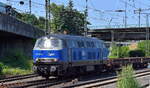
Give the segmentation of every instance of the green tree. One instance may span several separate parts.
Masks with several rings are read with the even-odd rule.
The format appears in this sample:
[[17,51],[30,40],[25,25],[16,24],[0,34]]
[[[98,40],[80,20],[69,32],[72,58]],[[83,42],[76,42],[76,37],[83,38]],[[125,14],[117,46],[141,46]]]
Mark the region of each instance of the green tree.
[[38,24],[38,20],[36,16],[32,14],[21,13],[21,16],[18,17],[19,19],[29,24],[33,25],[37,25]]
[[26,23],[30,24],[40,29],[45,29],[45,18],[44,17],[40,17],[38,18],[33,14],[22,13],[18,15],[17,14],[17,18],[22,21]]
[[49,7],[51,11],[52,17],[51,23],[51,27],[53,30],[51,31],[55,32],[59,32],[58,31],[61,27],[63,24],[61,22],[61,18],[60,13],[66,8],[62,5],[57,5],[54,3],[52,3]]
[[129,56],[128,51],[129,53],[129,47],[127,46],[118,46],[114,45],[111,50],[111,54],[110,54],[109,58],[119,58],[128,57]]
[[52,27],[55,31],[56,32],[61,31],[59,32],[68,31],[69,33],[70,34],[77,35],[81,35],[83,32],[84,25],[84,21],[85,17],[83,13],[80,12],[73,8],[73,3],[74,2],[70,1],[68,6],[65,7],[64,5],[57,5],[54,3],[53,2],[50,6],[51,12],[53,18],[52,19]]
[[120,53],[121,56],[119,57],[128,57],[129,56],[128,52],[129,54],[129,47],[127,46],[122,46],[121,49],[121,55]]
[[117,51],[118,53],[118,47],[115,45],[114,45],[110,47],[110,53],[109,58],[117,58],[118,56]]
[[145,40],[138,43],[138,50],[143,50],[141,51],[145,52],[146,57],[147,56],[150,56],[150,40],[148,41]]
[[38,23],[40,24],[36,25],[35,26],[41,29],[45,29],[45,18],[43,17],[39,17],[38,19]]
[[[51,20],[48,22],[51,27],[51,32],[56,33],[60,32],[63,33],[65,31],[69,32],[68,33],[68,34],[77,35],[82,35],[84,31],[84,23],[85,23],[84,21],[85,17],[84,13],[79,12],[78,10],[73,8],[74,6],[73,7],[73,2],[70,0],[68,6],[60,5],[56,5],[58,4],[52,3],[49,7],[49,8],[51,12],[50,12],[52,16],[51,15]],[[45,29],[45,19],[44,17],[40,17],[38,18],[33,14],[22,13],[18,15],[17,14],[17,18],[25,22],[41,29]],[[90,24],[89,22],[86,23]]]

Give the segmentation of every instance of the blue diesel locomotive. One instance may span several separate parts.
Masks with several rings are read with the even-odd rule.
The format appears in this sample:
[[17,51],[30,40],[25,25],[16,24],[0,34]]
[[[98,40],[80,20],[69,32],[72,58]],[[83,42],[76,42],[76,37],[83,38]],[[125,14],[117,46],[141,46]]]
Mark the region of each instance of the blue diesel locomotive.
[[36,72],[40,75],[47,78],[50,76],[62,76],[66,74],[68,75],[71,74],[77,74],[79,73],[91,71],[97,69],[105,58],[106,60],[109,52],[107,48],[105,46],[103,41],[96,38],[87,37],[81,36],[75,36],[59,34],[52,34],[40,38],[37,40],[33,50],[34,68],[35,72]]

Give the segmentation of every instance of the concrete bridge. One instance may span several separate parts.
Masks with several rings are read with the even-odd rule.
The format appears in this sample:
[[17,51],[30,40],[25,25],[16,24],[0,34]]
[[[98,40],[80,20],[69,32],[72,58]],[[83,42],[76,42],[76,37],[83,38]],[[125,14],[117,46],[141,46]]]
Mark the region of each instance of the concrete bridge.
[[105,41],[119,41],[134,40],[146,40],[146,35],[148,35],[147,29],[148,30],[150,29],[150,28],[143,27],[137,28],[139,27],[133,27],[129,28],[114,28],[100,29],[92,29],[88,31],[90,32],[88,32],[91,36],[96,37]]
[[24,52],[26,55],[31,56],[32,52],[32,51],[34,44],[35,39],[43,35],[44,35],[44,31],[41,30],[30,25],[16,19],[7,15],[1,14],[0,15],[0,57],[5,56],[6,53],[10,51],[13,51],[18,50]]

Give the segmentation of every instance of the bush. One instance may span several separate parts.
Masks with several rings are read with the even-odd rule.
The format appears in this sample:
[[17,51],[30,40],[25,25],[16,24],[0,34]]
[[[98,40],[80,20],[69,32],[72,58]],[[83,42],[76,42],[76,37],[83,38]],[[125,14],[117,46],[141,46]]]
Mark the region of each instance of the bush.
[[138,82],[137,81],[136,79],[135,81],[134,74],[132,66],[126,66],[128,67],[123,67],[121,72],[122,73],[118,74],[119,79],[118,77],[117,88],[140,88],[140,86]]
[[4,66],[4,64],[0,62],[0,74],[2,74]]
[[29,59],[30,58],[25,55],[24,54],[23,52],[19,51],[10,51],[9,53],[8,51],[3,59],[1,59],[1,63],[2,62],[9,67],[16,68],[27,69],[31,69],[32,65],[32,61],[33,60]]
[[1,63],[0,64],[0,74],[5,75],[17,75],[32,73],[31,66],[32,68],[33,63],[32,59],[25,55],[23,52],[16,50],[17,51],[12,51],[5,53],[7,54],[3,56],[6,56],[1,59],[0,58],[0,62],[3,62]]
[[129,51],[129,57],[144,57],[145,55],[145,53],[141,50],[131,50],[133,51]]
[[110,49],[111,52],[109,56],[109,58],[119,58],[128,57],[129,55],[128,56],[129,48],[128,46],[113,46],[111,50]]
[[149,53],[150,50],[148,50],[149,48],[147,47],[150,47],[150,40],[145,40],[138,43],[138,49],[143,51],[145,54],[145,56],[150,56],[150,51]]
[[24,70],[19,68],[15,68],[5,67],[3,70],[3,74],[8,75],[20,75],[32,73],[32,71],[30,70]]

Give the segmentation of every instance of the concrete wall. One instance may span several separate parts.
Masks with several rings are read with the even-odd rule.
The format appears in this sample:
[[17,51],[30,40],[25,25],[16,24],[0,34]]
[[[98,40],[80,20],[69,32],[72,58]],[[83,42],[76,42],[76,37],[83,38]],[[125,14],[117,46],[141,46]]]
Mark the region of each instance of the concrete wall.
[[12,17],[6,15],[0,14],[0,58],[1,58],[7,54],[4,53],[11,51],[19,50],[23,52],[24,52],[24,54],[28,56],[32,56],[32,51],[34,44],[34,42],[32,41],[37,40],[35,39],[43,35],[44,35],[44,31],[38,29],[28,24],[22,22]]
[[44,35],[44,31],[40,30],[39,29],[34,27],[31,25],[27,24],[12,17],[2,14],[0,14],[0,31],[2,31],[9,32],[14,34],[19,35],[26,37],[33,38],[37,38],[43,35]]
[[5,53],[12,51],[14,51],[18,50],[22,52],[26,55],[28,56],[32,56],[32,51],[34,44],[33,40],[31,39],[29,39],[21,37],[13,37],[9,38],[0,38],[0,57],[2,57],[8,54]]

